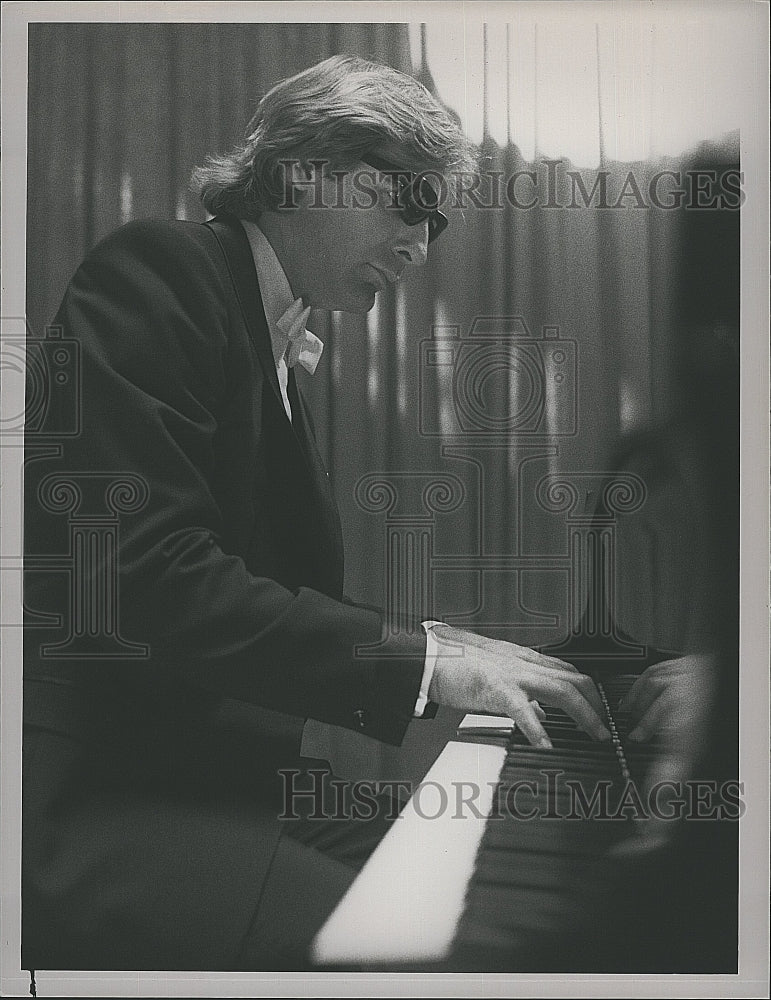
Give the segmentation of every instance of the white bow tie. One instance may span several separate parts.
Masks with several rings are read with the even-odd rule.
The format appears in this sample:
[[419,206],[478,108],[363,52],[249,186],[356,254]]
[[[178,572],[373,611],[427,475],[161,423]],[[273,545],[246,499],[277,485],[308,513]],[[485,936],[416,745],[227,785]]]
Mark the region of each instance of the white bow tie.
[[314,374],[324,348],[323,342],[305,327],[310,311],[310,307],[303,308],[302,299],[297,299],[276,322],[276,327],[287,339],[287,345],[283,355],[289,368],[294,367],[298,362],[310,374]]

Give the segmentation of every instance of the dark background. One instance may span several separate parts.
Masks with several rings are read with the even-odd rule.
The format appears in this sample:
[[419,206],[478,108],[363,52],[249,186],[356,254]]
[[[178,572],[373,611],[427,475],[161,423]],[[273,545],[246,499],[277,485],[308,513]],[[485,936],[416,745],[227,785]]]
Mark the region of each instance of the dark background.
[[[739,212],[510,209],[451,212],[451,225],[426,268],[384,296],[369,317],[315,315],[309,324],[327,345],[318,373],[304,382],[342,514],[346,543],[348,594],[362,600],[383,604],[388,588],[385,514],[361,508],[355,487],[366,474],[450,473],[463,481],[466,497],[456,511],[435,517],[434,552],[449,555],[526,553],[535,557],[534,569],[521,574],[460,569],[436,574],[429,613],[529,645],[555,640],[567,627],[567,572],[539,570],[536,557],[566,553],[566,516],[545,512],[534,499],[537,482],[547,473],[595,472],[624,467],[645,475],[649,496],[642,510],[619,521],[617,614],[626,629],[640,640],[668,648],[696,649],[717,641],[731,647],[736,616]],[[210,152],[223,151],[239,138],[260,97],[273,83],[339,51],[367,56],[416,74],[431,87],[431,65],[412,65],[406,24],[30,24],[27,259],[28,319],[37,337],[53,316],[68,279],[89,247],[124,221],[151,216],[204,220],[204,211],[188,190],[190,171]],[[436,324],[457,326],[464,336],[477,316],[522,316],[536,342],[547,325],[577,345],[575,434],[559,438],[547,419],[539,434],[499,435],[489,449],[460,456],[443,450],[448,441],[420,433],[427,405],[434,424],[453,401],[449,389],[421,367],[421,345]],[[392,769],[412,758],[422,770],[453,720],[440,721],[409,736],[406,756],[349,735],[323,734],[355,770]],[[601,164],[618,183],[631,168],[643,185],[657,170],[737,167],[739,136],[707,137],[699,148],[665,160]],[[509,145],[483,140],[487,167],[508,172],[535,166],[522,161],[514,136]],[[595,173],[582,171],[589,189]]]

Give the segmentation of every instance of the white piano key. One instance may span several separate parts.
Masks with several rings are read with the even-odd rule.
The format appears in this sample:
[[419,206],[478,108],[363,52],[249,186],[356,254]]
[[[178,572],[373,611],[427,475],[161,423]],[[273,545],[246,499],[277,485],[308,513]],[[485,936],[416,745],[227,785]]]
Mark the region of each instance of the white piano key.
[[466,892],[506,753],[506,747],[449,742],[395,823],[314,940],[311,957],[317,965],[399,962],[427,962],[441,960],[447,956],[462,912]]
[[514,728],[514,722],[509,717],[486,715],[472,714],[465,715],[458,727],[459,732],[465,729],[481,729],[488,728],[495,729]]

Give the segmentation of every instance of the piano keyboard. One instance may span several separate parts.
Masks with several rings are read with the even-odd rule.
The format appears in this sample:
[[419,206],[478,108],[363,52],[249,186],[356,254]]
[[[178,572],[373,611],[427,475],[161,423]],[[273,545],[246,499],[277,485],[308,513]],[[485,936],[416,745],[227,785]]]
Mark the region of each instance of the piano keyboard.
[[[430,793],[411,800],[317,936],[311,954],[318,967],[340,966],[425,965],[447,962],[456,951],[465,952],[483,926],[475,917],[474,867],[487,826],[493,838],[497,821],[489,821],[505,767],[521,767],[527,777],[533,777],[533,767],[573,768],[573,775],[585,774],[591,763],[612,771],[616,764],[615,747],[593,742],[562,712],[547,709],[546,727],[554,743],[553,751],[534,750],[513,727],[510,719],[470,716],[461,725],[457,739],[449,742],[424,779],[423,786]],[[454,804],[458,789],[477,788],[480,793],[472,808],[463,808],[461,819],[452,805],[439,812],[434,801],[443,794],[447,803]],[[612,705],[623,695],[623,686],[616,682],[605,692]],[[535,861],[530,868],[535,878]]]
[[[678,952],[687,918],[686,911],[667,902],[668,886],[678,880],[678,855],[631,856],[619,849],[633,832],[632,808],[619,811],[620,818],[600,818],[576,807],[577,788],[589,806],[598,788],[606,789],[609,816],[626,801],[631,781],[637,786],[658,748],[653,743],[635,744],[628,741],[629,718],[616,709],[635,677],[611,676],[598,682],[613,738],[603,744],[590,739],[564,712],[546,707],[544,725],[554,746],[550,751],[530,746],[509,720],[469,716],[424,779],[423,785],[445,790],[448,802],[464,783],[483,790],[475,804],[480,815],[464,809],[461,819],[451,807],[434,816],[428,797],[418,805],[414,796],[316,938],[311,955],[317,967],[442,971],[555,972],[614,972],[679,971]],[[506,796],[518,788],[509,809]]]
[[[544,726],[554,746],[550,751],[531,746],[517,730],[508,737],[497,791],[498,805],[488,820],[449,957],[454,968],[502,971],[609,971],[608,947],[633,881],[627,858],[614,857],[613,850],[632,834],[633,798],[628,809],[621,809],[631,780],[640,780],[657,747],[628,744],[629,718],[616,709],[635,677],[611,677],[597,682],[612,738],[603,744],[590,739],[563,711],[547,708]],[[531,792],[520,807],[509,797],[513,788]],[[617,946],[611,963],[615,966],[621,960]],[[592,812],[592,801],[599,792],[603,797]],[[596,815],[601,803],[607,818]],[[631,960],[625,948],[624,962]]]

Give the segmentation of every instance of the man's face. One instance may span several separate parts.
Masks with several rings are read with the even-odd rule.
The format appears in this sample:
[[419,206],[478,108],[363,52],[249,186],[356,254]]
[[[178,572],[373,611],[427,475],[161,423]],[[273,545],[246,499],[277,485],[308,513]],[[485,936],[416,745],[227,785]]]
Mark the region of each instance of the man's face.
[[[313,185],[305,183],[298,189],[304,192],[301,205],[302,225],[297,227],[302,239],[302,258],[307,266],[303,266],[297,293],[313,308],[365,313],[373,307],[376,294],[398,280],[406,266],[420,266],[426,262],[428,242],[428,224],[426,220],[412,226],[406,224],[394,202],[392,182],[365,162],[347,171],[325,171],[325,176],[316,178]],[[378,155],[400,167],[405,159],[392,149],[383,148]]]

